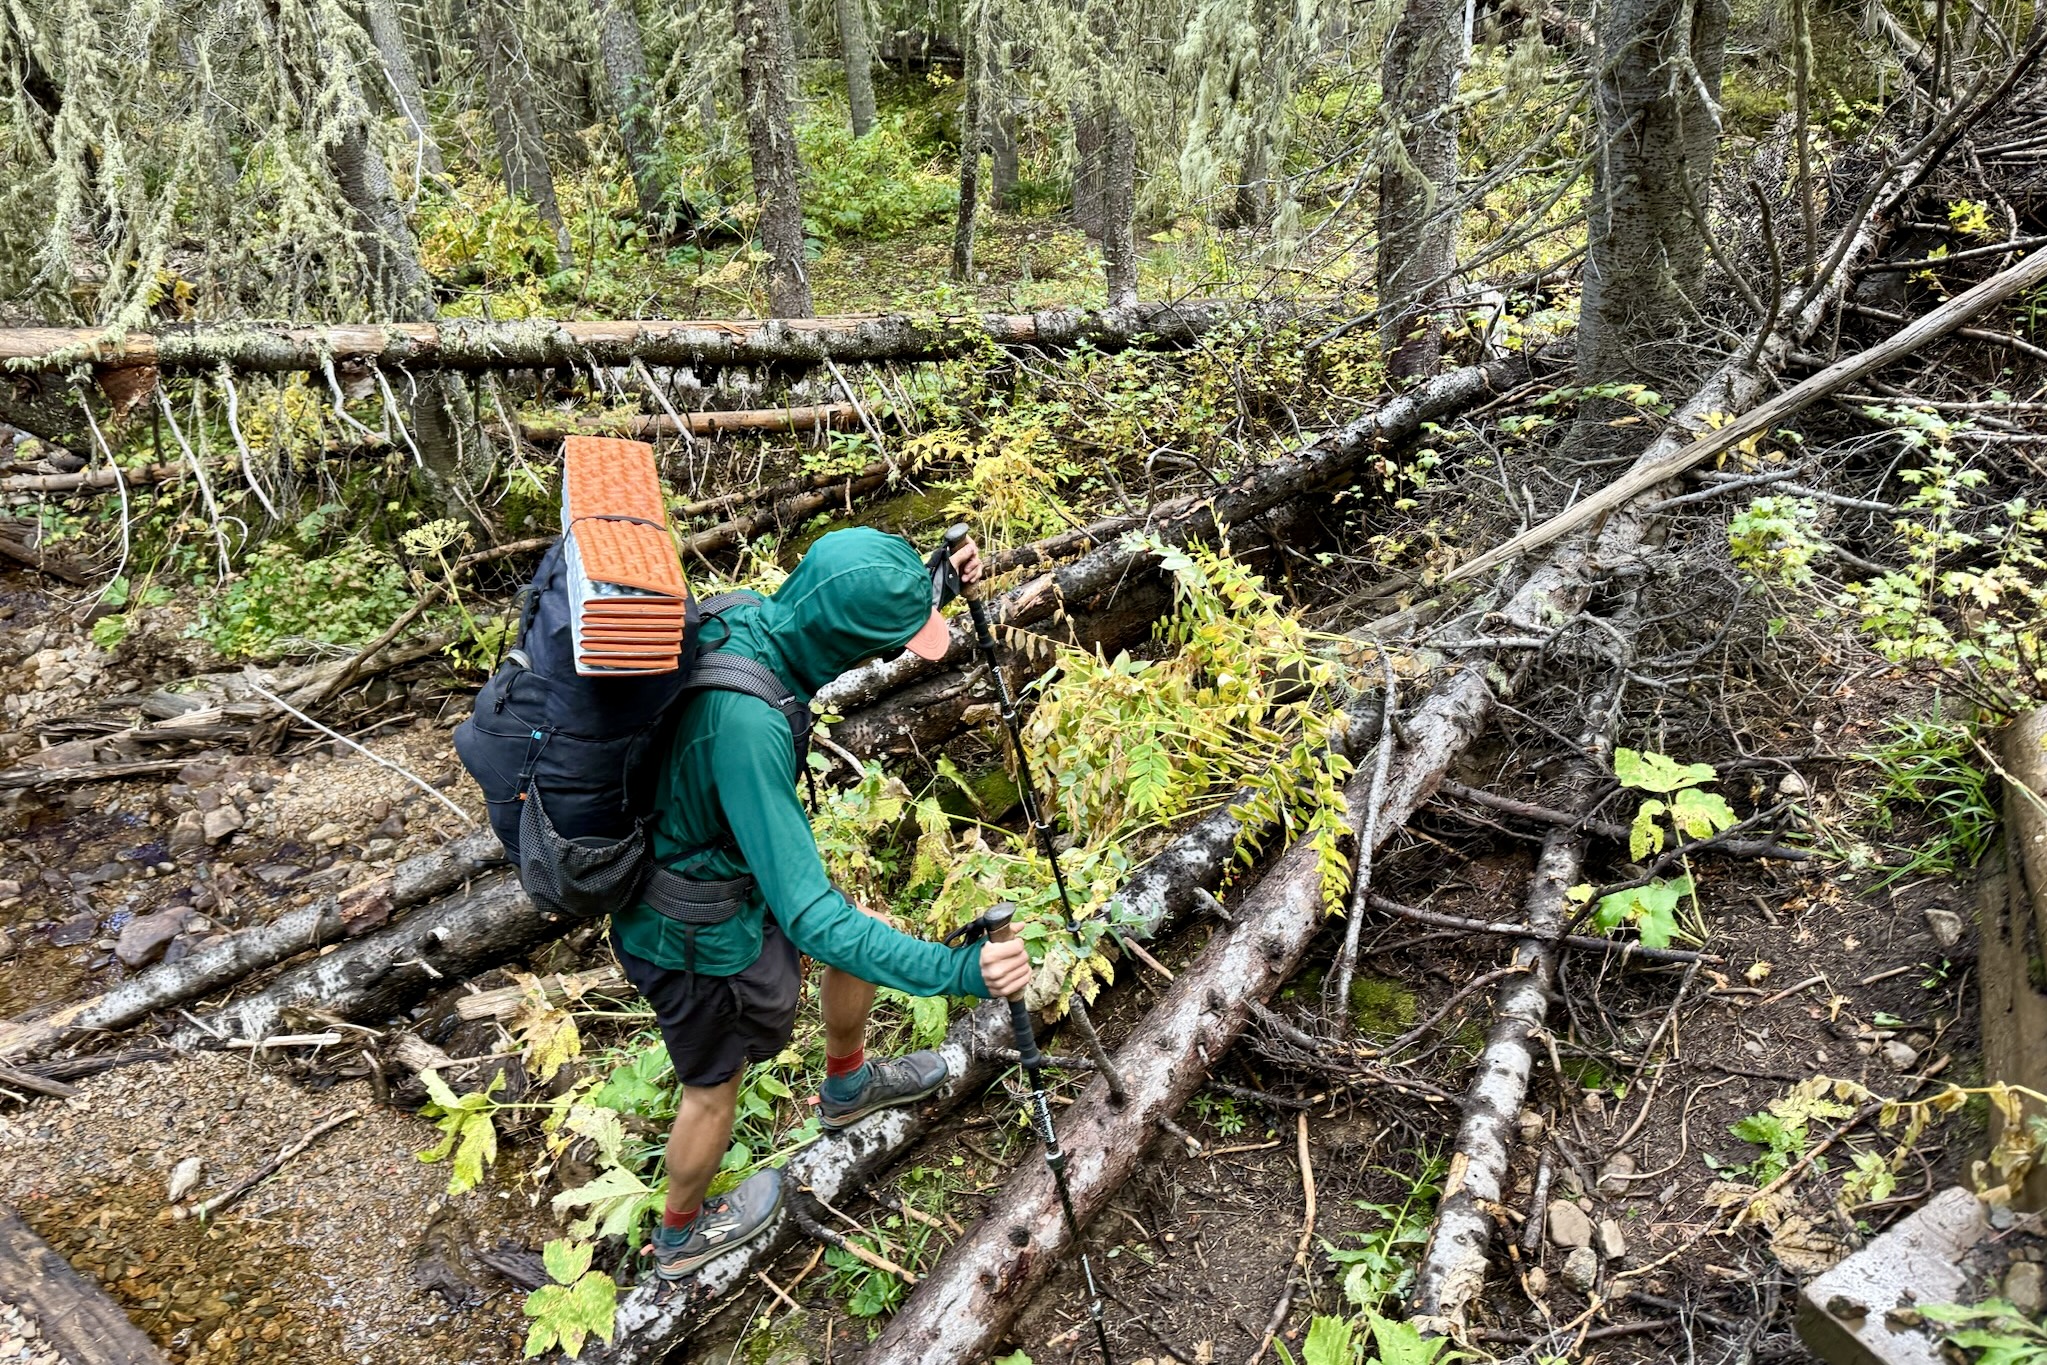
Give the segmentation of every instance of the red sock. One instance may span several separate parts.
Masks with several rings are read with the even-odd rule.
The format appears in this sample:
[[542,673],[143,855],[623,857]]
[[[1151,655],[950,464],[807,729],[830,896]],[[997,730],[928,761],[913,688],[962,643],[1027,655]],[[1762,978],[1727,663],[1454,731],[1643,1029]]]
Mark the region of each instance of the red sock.
[[679,1211],[671,1207],[664,1208],[663,1219],[664,1228],[672,1230],[683,1230],[689,1228],[697,1218],[701,1208],[700,1204],[685,1211]]
[[844,1058],[827,1055],[827,1078],[834,1078],[852,1074],[865,1065],[864,1046]]

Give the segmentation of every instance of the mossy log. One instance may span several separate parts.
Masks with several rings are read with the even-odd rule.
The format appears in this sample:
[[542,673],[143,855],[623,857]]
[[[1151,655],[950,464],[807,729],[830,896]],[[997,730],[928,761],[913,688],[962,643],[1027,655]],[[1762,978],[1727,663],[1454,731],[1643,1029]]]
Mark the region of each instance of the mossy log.
[[239,372],[318,372],[330,364],[487,371],[632,363],[703,368],[944,359],[967,355],[989,345],[1067,349],[1083,344],[1101,350],[1184,347],[1226,318],[1245,313],[1241,304],[1199,302],[1140,304],[1130,308],[948,316],[903,314],[778,319],[565,321],[547,319],[315,325],[245,322],[191,325],[151,332],[82,328],[0,328],[0,367],[17,374],[89,364],[104,371],[154,366],[159,373],[212,372],[224,365]]

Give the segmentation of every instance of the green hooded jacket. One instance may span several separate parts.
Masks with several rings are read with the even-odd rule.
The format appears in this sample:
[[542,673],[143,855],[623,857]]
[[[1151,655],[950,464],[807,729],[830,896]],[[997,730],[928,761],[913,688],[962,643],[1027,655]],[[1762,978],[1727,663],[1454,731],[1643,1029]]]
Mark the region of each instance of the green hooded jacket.
[[[763,915],[771,910],[783,932],[802,953],[872,983],[919,995],[987,995],[977,946],[955,949],[906,935],[856,909],[829,881],[798,793],[790,727],[782,715],[760,698],[709,689],[686,698],[657,794],[652,849],[663,865],[701,880],[753,874],[757,885],[745,909],[724,923],[699,929],[694,952],[699,974],[728,977],[750,967],[762,950]],[[907,541],[864,527],[831,532],[817,540],[779,590],[760,604],[738,604],[707,625],[705,645],[718,644],[720,625],[728,632],[721,647],[767,666],[806,701],[825,684],[864,660],[898,652],[931,615],[930,574]],[[642,903],[613,916],[621,945],[631,955],[674,970],[686,970],[684,927]]]

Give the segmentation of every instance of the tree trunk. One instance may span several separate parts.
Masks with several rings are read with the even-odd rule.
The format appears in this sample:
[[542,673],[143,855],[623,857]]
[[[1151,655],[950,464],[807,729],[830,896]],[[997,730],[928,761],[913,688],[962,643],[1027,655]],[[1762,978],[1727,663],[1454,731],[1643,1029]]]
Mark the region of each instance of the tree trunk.
[[1015,102],[1009,91],[1005,72],[992,61],[982,67],[988,78],[982,97],[984,135],[991,157],[990,195],[993,207],[1001,212],[1013,212],[1017,208],[1019,171],[1018,120]]
[[575,268],[574,245],[558,203],[533,96],[534,77],[517,30],[516,17],[507,9],[508,0],[478,0],[473,9],[476,41],[485,66],[488,111],[508,193],[531,204],[556,241],[556,270]]
[[[400,321],[427,322],[437,313],[432,281],[420,261],[418,244],[384,163],[362,123],[354,121],[325,147],[329,168],[358,225],[358,241],[370,269],[365,291],[371,307],[383,316]],[[481,442],[465,388],[453,375],[437,375],[418,385],[407,397],[406,429],[419,455],[420,475],[435,499],[452,515],[470,519],[465,507],[467,451]]]
[[[1691,315],[1703,278],[1706,248],[1700,216],[1710,200],[1712,167],[1719,133],[1715,114],[1729,20],[1725,0],[1614,0],[1600,15],[1594,93],[1598,143],[1589,208],[1589,243],[1577,340],[1578,376],[1586,385],[1622,382],[1667,386],[1678,377],[1670,346],[1679,320]],[[1605,429],[1611,412],[1587,413],[1579,430]]]
[[964,93],[960,126],[959,199],[951,262],[951,279],[958,284],[972,282],[974,241],[980,191],[980,166],[983,147],[983,110],[988,62],[987,0],[979,0],[963,18],[962,35],[965,51],[963,70]]
[[755,193],[760,212],[758,235],[769,257],[769,304],[775,317],[808,317],[814,310],[805,265],[805,244],[799,186],[799,167],[792,112],[793,44],[787,0],[735,0],[735,21],[743,52],[740,67],[741,94],[745,105]]
[[1239,182],[1229,217],[1231,225],[1256,229],[1263,226],[1271,219],[1273,198],[1270,177],[1270,139],[1268,131],[1261,125],[1250,129],[1239,173]]
[[640,25],[631,0],[593,0],[597,8],[597,46],[611,108],[617,122],[642,221],[652,233],[664,233],[667,187],[658,162],[659,134],[647,107],[648,81]]
[[415,180],[446,175],[442,156],[431,132],[423,92],[395,0],[367,0],[366,9],[369,31],[381,62],[387,88],[415,146],[418,162]]
[[873,54],[866,14],[866,0],[836,0],[837,19],[848,94],[851,130],[856,138],[865,136],[875,125],[877,114],[873,77]]
[[1100,242],[1104,233],[1104,149],[1107,127],[1106,117],[1098,108],[1084,111],[1076,104],[1071,115],[1075,154],[1071,198],[1075,225],[1089,237]]
[[1135,307],[1138,296],[1138,267],[1134,233],[1135,193],[1135,135],[1131,123],[1121,110],[1112,108],[1106,113],[1107,125],[1103,148],[1103,242],[1108,308]]
[[1407,377],[1432,373],[1440,359],[1442,323],[1434,314],[1449,294],[1449,277],[1456,264],[1459,118],[1453,104],[1463,60],[1463,0],[1407,0],[1389,38],[1383,65],[1382,90],[1390,139],[1380,174],[1377,282],[1380,306],[1385,310],[1382,341],[1392,376]]

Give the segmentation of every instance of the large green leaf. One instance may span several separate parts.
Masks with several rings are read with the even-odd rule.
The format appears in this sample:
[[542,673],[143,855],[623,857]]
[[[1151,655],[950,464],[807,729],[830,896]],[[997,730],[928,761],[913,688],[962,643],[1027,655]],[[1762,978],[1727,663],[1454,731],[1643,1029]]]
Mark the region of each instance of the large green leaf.
[[1680,764],[1664,754],[1621,747],[1616,749],[1613,764],[1616,776],[1624,787],[1662,794],[1667,794],[1715,780],[1717,773],[1712,764]]
[[594,1247],[589,1242],[576,1242],[563,1239],[554,1239],[544,1244],[542,1262],[553,1280],[560,1285],[572,1285],[589,1269]]

